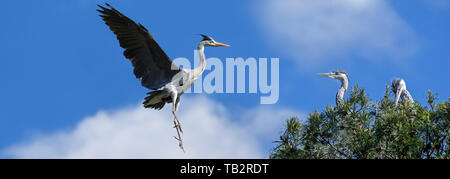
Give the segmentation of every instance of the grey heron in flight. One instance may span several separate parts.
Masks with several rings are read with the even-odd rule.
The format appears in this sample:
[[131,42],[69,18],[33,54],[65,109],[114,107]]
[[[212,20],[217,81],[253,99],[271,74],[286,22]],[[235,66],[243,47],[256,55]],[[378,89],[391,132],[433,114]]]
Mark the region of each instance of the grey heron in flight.
[[134,68],[135,77],[141,80],[141,85],[151,90],[148,94],[143,103],[145,108],[152,108],[158,110],[162,109],[166,103],[172,103],[172,111],[174,118],[174,124],[177,131],[178,137],[173,137],[179,141],[179,147],[184,151],[180,132],[183,133],[177,117],[177,113],[181,95],[190,88],[193,83],[201,76],[206,66],[206,58],[204,52],[204,47],[212,47],[229,46],[229,45],[217,42],[209,36],[202,35],[203,39],[198,43],[198,50],[200,61],[199,66],[194,69],[183,69],[176,65],[172,61],[160,47],[148,30],[142,25],[136,23],[106,3],[109,8],[98,5],[101,9],[97,10],[105,23],[110,29],[116,35],[121,47],[125,49],[124,56],[131,61]]
[[346,72],[338,70],[339,71],[334,71],[330,73],[328,73],[318,74],[321,76],[326,76],[330,78],[338,80],[341,82],[341,86],[336,95],[336,105],[338,106],[343,104],[343,100],[344,94],[346,91],[348,87],[348,81],[349,83],[348,76],[346,73]]
[[401,98],[403,102],[407,101],[408,102],[414,102],[413,98],[412,97],[406,88],[406,84],[404,80],[405,79],[397,78],[399,79],[394,79],[392,82],[392,91],[395,95],[395,105],[397,105],[400,98]]

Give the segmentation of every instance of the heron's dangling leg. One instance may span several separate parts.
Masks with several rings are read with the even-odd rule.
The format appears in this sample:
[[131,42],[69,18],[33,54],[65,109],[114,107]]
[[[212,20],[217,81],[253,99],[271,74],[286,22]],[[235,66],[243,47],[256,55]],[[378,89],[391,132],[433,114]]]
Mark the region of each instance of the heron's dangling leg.
[[183,146],[182,140],[180,132],[182,133],[182,131],[180,123],[177,118],[177,115],[176,115],[178,108],[179,99],[177,94],[176,93],[172,95],[173,101],[173,107],[172,111],[174,116],[174,128],[176,128],[178,136],[178,138],[174,136],[175,139],[179,141],[179,146],[185,153]]
[[173,114],[175,119],[177,123],[178,124],[174,126],[177,127],[178,127],[181,133],[183,133],[183,131],[181,127],[181,123],[179,121],[177,117],[177,113],[179,105],[180,98],[178,97],[175,102],[173,108]]

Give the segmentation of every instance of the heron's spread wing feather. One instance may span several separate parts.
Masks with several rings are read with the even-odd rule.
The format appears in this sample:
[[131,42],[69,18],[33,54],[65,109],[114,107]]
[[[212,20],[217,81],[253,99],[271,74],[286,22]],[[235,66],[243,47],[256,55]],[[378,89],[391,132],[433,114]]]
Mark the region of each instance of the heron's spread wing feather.
[[174,64],[157,43],[153,37],[145,27],[140,24],[136,24],[135,22],[107,4],[106,4],[110,9],[104,7],[100,5],[98,5],[102,10],[96,10],[102,14],[100,15],[105,22],[114,33],[119,41],[121,47],[125,49],[124,54],[125,57],[130,60],[134,68],[134,75],[141,80],[142,85],[150,89],[156,89],[161,87],[170,82],[173,76],[180,71],[180,68]]

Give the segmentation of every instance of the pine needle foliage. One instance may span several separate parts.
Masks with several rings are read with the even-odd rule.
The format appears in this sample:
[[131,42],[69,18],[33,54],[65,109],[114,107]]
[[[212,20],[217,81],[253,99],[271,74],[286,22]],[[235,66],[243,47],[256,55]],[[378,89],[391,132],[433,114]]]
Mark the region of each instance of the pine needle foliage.
[[395,106],[391,92],[387,85],[385,95],[381,100],[373,102],[366,94],[364,90],[355,86],[350,92],[342,106],[328,106],[321,112],[316,111],[310,114],[306,121],[302,122],[297,118],[293,117],[287,120],[285,128],[279,140],[274,141],[277,145],[270,154],[270,158],[277,159],[450,159],[450,153],[450,106],[447,100],[436,104],[437,95],[428,90],[428,105],[422,106],[417,103],[402,102]]

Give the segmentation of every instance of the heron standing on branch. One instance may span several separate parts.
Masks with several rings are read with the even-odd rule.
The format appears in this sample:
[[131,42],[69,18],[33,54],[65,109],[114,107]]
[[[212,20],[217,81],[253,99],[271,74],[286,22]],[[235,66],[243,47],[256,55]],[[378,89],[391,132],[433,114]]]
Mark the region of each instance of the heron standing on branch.
[[392,82],[392,90],[395,95],[395,105],[397,105],[400,98],[401,98],[403,102],[407,101],[408,102],[414,102],[414,101],[412,97],[406,88],[406,84],[404,80],[400,78],[398,79],[394,79]]
[[118,38],[121,47],[125,48],[124,56],[131,61],[134,68],[135,77],[140,79],[142,85],[147,88],[152,90],[145,99],[143,103],[145,108],[151,108],[159,110],[163,108],[166,103],[172,103],[172,111],[174,118],[174,124],[179,138],[175,137],[179,142],[179,147],[184,151],[183,145],[180,133],[183,133],[177,117],[177,113],[181,95],[190,88],[193,83],[201,76],[206,66],[206,58],[204,52],[204,47],[211,47],[230,46],[225,44],[217,42],[208,36],[202,35],[203,38],[198,45],[198,51],[200,59],[199,67],[192,69],[182,69],[171,61],[171,60],[160,47],[146,28],[140,24],[136,23],[106,3],[109,8],[98,5],[101,9],[96,11],[101,13],[101,17]]
[[348,76],[345,71],[334,71],[330,73],[328,73],[318,74],[321,76],[326,76],[330,78],[338,80],[341,82],[341,86],[336,95],[336,105],[338,106],[343,104],[344,100],[343,101],[344,94],[346,91],[348,87],[348,81],[349,83]]

